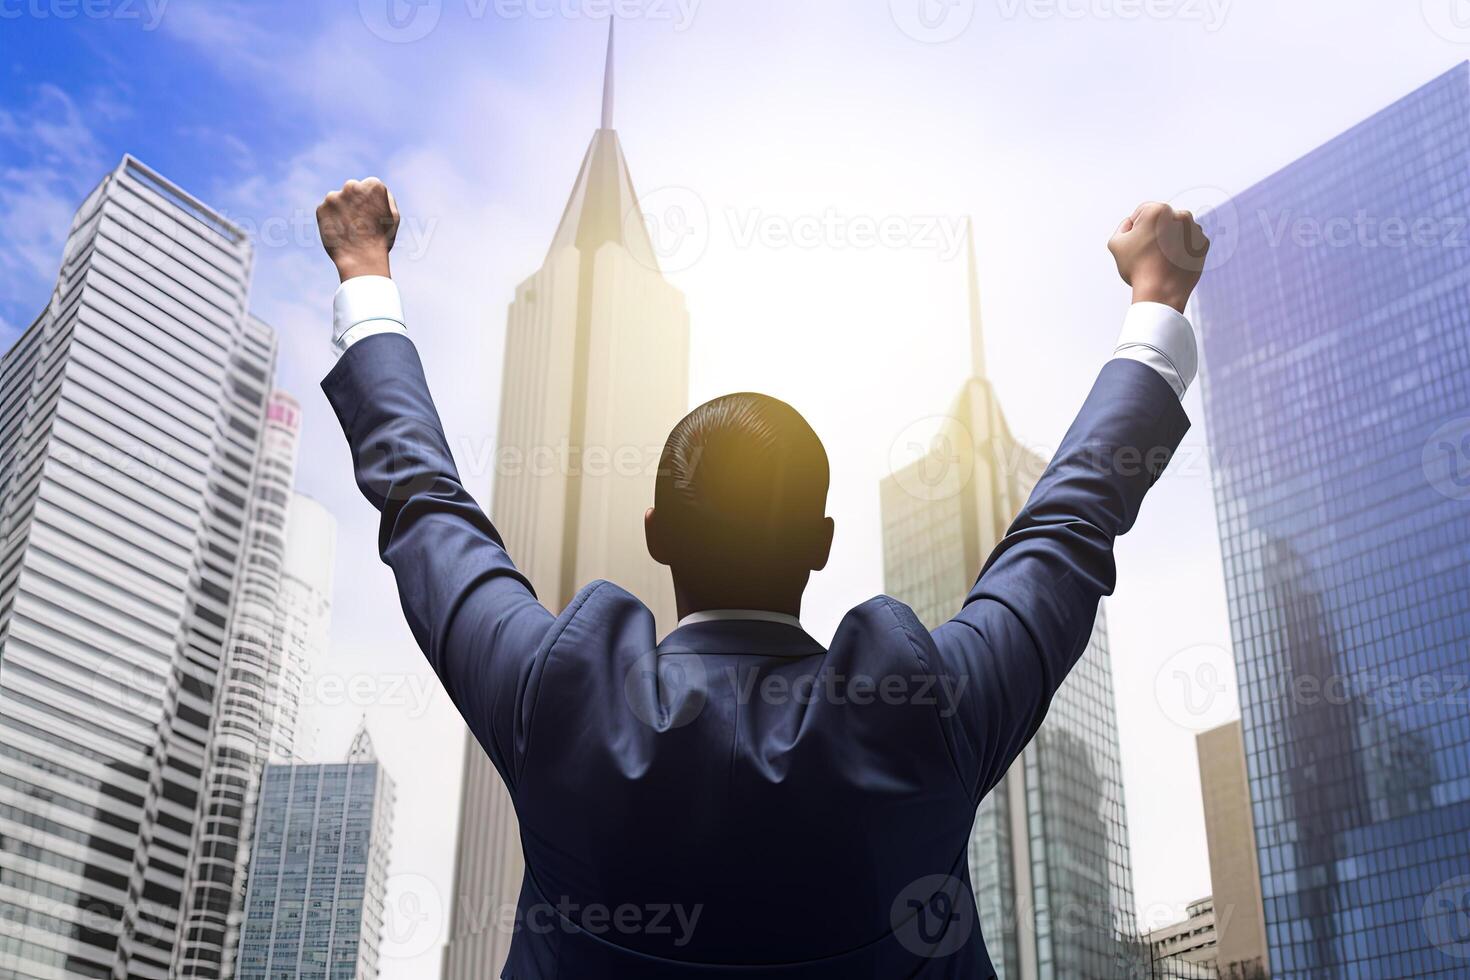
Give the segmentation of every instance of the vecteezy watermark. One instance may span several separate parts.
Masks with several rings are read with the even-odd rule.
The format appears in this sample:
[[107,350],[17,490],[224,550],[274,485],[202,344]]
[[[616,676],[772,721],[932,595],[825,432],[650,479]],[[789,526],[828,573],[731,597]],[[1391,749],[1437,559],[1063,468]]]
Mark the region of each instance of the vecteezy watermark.
[[1425,673],[1404,675],[1364,671],[1352,674],[1295,672],[1279,674],[1259,684],[1260,696],[1279,703],[1288,703],[1298,707],[1343,706],[1350,704],[1389,709],[1412,705],[1416,706],[1437,705],[1470,709],[1470,674]]
[[491,931],[506,935],[522,931],[537,935],[548,935],[557,932],[585,932],[597,936],[633,936],[640,935],[668,937],[676,948],[685,948],[692,940],[705,907],[701,904],[688,906],[677,903],[625,903],[614,906],[595,902],[577,902],[564,895],[554,902],[542,901],[523,907],[499,902],[490,897],[461,894],[455,911],[458,934],[481,935]]
[[139,21],[144,32],[156,30],[162,22],[169,0],[0,0],[0,20],[32,19],[65,21],[78,19],[99,20]]
[[420,718],[426,714],[442,690],[437,680],[428,674],[400,673],[366,673],[346,674],[328,672],[309,676],[305,681],[300,695],[304,705],[327,708],[351,707],[360,709],[369,707],[398,709],[408,718]]
[[975,19],[977,5],[976,0],[889,0],[890,12],[895,23],[904,34],[921,43],[940,44],[955,40],[967,31]]
[[703,0],[359,0],[359,11],[362,22],[373,35],[391,43],[411,43],[424,39],[439,26],[448,2],[462,7],[465,15],[471,21],[491,20],[639,20],[669,23],[679,33],[692,27]]
[[1470,500],[1470,415],[1447,423],[1435,431],[1425,443],[1422,456],[1423,472],[1430,485],[1438,492],[1448,498],[1460,501]]
[[942,958],[957,952],[967,943],[976,925],[977,913],[975,901],[957,878],[951,875],[937,874],[920,878],[902,890],[891,905],[890,923],[895,935],[904,948],[916,955],[928,958]]
[[701,653],[666,647],[663,651],[644,654],[625,673],[624,696],[635,717],[659,731],[687,726],[699,717],[707,703],[712,680],[733,693],[736,705],[795,706],[808,707],[815,704],[862,709],[874,706],[918,706],[928,708],[947,720],[957,714],[970,685],[971,677],[910,671],[881,674],[849,674],[827,668],[795,675],[751,665],[724,666],[712,674]]
[[419,874],[394,874],[387,879],[384,909],[382,956],[389,959],[414,959],[432,952],[446,940],[448,917],[442,895],[432,881]]
[[959,256],[966,244],[966,220],[940,215],[848,215],[831,208],[820,214],[792,215],[772,214],[758,208],[740,210],[730,209],[727,217],[735,245],[740,248],[760,246],[770,249],[797,248],[801,249],[874,250],[926,249],[937,252],[942,260],[949,261]]
[[836,706],[911,705],[934,708],[942,719],[952,718],[958,711],[971,677],[914,672],[883,674],[845,674],[828,668],[794,677],[749,666],[726,668],[726,673],[739,705],[756,703],[775,706],[824,704]]
[[666,649],[647,653],[637,659],[625,674],[624,695],[629,708],[638,719],[656,730],[662,731],[684,727],[695,721],[703,711],[708,699],[708,676],[701,654],[686,650]]
[[896,484],[909,495],[919,500],[934,502],[951,499],[961,493],[971,480],[975,466],[974,436],[963,422],[951,416],[936,416],[920,420],[904,428],[894,439],[889,449],[889,469]]
[[[320,248],[321,241],[314,210],[296,209],[287,213],[263,215],[241,215],[222,213],[234,228],[248,236],[257,248],[266,249],[301,247]],[[394,246],[394,257],[417,261],[426,255],[439,225],[439,218],[405,214],[401,218]]]
[[1421,919],[1426,935],[1433,946],[1449,957],[1470,960],[1470,875],[1452,878],[1438,886],[1427,898],[1421,910]]
[[1448,41],[1459,44],[1470,44],[1470,0],[1421,0],[1421,9],[1425,22],[1435,34]]
[[[1217,269],[1230,259],[1239,247],[1241,230],[1238,210],[1229,191],[1214,185],[1200,185],[1183,191],[1173,196],[1168,203],[1175,209],[1192,213],[1210,238],[1210,247],[1205,264],[1212,270]],[[1196,257],[1186,255],[1181,258],[1183,264],[1190,265]]]
[[1233,661],[1229,651],[1217,645],[1203,644],[1180,650],[1165,661],[1155,677],[1155,698],[1163,713],[1171,722],[1188,731],[1201,732],[1223,725],[1237,716],[1238,692]]
[[624,215],[624,239],[630,242],[646,240],[652,251],[651,257],[641,248],[632,248],[632,255],[656,272],[672,273],[685,271],[695,265],[704,255],[710,244],[712,228],[709,211],[701,196],[687,187],[665,186],[654,190],[640,198],[636,206]]
[[1298,213],[1288,209],[1278,212],[1259,211],[1258,216],[1268,244],[1275,248],[1288,244],[1301,248],[1350,248],[1396,250],[1470,247],[1470,216],[1461,214],[1404,216],[1400,215],[1377,215],[1364,208],[1353,213],[1324,216]]
[[1225,24],[1233,0],[996,0],[1002,17],[1007,20],[1018,19],[1080,21],[1084,20],[1113,21],[1165,20],[1201,24],[1206,32],[1215,33]]

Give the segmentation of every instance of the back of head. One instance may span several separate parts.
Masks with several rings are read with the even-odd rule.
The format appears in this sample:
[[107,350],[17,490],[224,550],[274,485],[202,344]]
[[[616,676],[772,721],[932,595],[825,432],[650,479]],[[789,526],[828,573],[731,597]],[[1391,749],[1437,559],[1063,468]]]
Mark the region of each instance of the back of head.
[[664,450],[655,490],[655,508],[662,543],[654,557],[689,575],[718,579],[730,573],[799,573],[802,578],[824,563],[832,534],[824,513],[830,476],[827,455],[817,434],[795,409],[778,399],[756,393],[739,393],[720,397],[695,409],[674,428]]

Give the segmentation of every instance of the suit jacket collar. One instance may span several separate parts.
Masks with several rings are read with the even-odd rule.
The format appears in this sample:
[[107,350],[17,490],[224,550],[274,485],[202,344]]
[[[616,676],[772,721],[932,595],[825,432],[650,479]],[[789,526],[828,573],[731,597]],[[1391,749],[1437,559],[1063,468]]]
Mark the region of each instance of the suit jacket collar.
[[740,618],[723,618],[685,623],[668,635],[659,645],[658,654],[691,653],[705,655],[723,655],[800,658],[826,653],[825,647],[798,626],[787,623]]

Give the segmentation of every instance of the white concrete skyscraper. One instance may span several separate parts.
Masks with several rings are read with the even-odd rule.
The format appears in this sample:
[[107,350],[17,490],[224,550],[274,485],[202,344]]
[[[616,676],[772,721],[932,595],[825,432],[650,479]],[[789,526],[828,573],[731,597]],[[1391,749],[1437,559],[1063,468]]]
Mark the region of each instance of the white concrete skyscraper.
[[253,249],[242,230],[138,162],[126,157],[83,202],[73,222],[50,304],[0,361],[0,976],[166,978],[174,955],[213,713],[241,565],[275,355],[273,331],[246,313]]
[[314,753],[317,721],[307,694],[314,672],[320,669],[327,652],[330,630],[337,529],[335,518],[318,501],[297,492],[292,497],[287,522],[284,560],[278,594],[278,640],[282,655],[273,703],[275,708],[269,751],[272,762],[310,761]]
[[[641,518],[653,500],[654,476],[662,444],[688,407],[688,314],[683,294],[664,279],[613,123],[613,38],[610,29],[601,126],[594,135],[544,266],[519,286],[509,311],[499,432],[500,459],[491,514],[512,557],[549,608],[560,612],[580,587],[600,578],[612,580],[637,595],[654,611],[660,630],[672,629],[675,615],[669,575],[647,555]],[[445,959],[445,980],[474,980],[497,975],[512,938],[500,925],[520,894],[523,867],[517,822],[507,792],[478,743],[468,739],[451,932]]]
[[[969,866],[984,934],[999,980],[1057,977],[1102,980],[1124,976],[1137,955],[1132,926],[1133,898],[1115,706],[1104,613],[1101,609],[1086,651],[1058,692],[1038,734],[980,806],[971,839]],[[968,271],[973,370],[926,455],[883,481],[881,488],[885,582],[887,593],[910,605],[927,628],[935,628],[958,614],[983,564],[1027,500],[1046,463],[1014,439],[987,375],[976,259],[971,228]]]
[[299,443],[300,405],[292,396],[278,390],[270,397],[254,484],[248,501],[245,552],[228,630],[225,656],[206,754],[206,771],[184,901],[184,927],[174,971],[176,976],[210,978],[229,976],[243,886],[257,784],[278,728],[295,734],[295,704],[283,706],[280,695],[287,657],[281,608],[288,519]]

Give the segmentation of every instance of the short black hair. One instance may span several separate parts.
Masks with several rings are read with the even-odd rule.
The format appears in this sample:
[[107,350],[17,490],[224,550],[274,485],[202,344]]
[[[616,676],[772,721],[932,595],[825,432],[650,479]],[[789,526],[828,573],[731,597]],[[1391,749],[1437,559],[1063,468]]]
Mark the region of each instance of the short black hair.
[[781,545],[795,534],[807,534],[823,520],[831,473],[826,451],[814,430],[794,407],[772,396],[749,392],[726,395],[696,408],[674,428],[663,451],[655,489],[655,508],[682,539],[681,548],[692,546],[737,560],[756,561],[778,555]]

